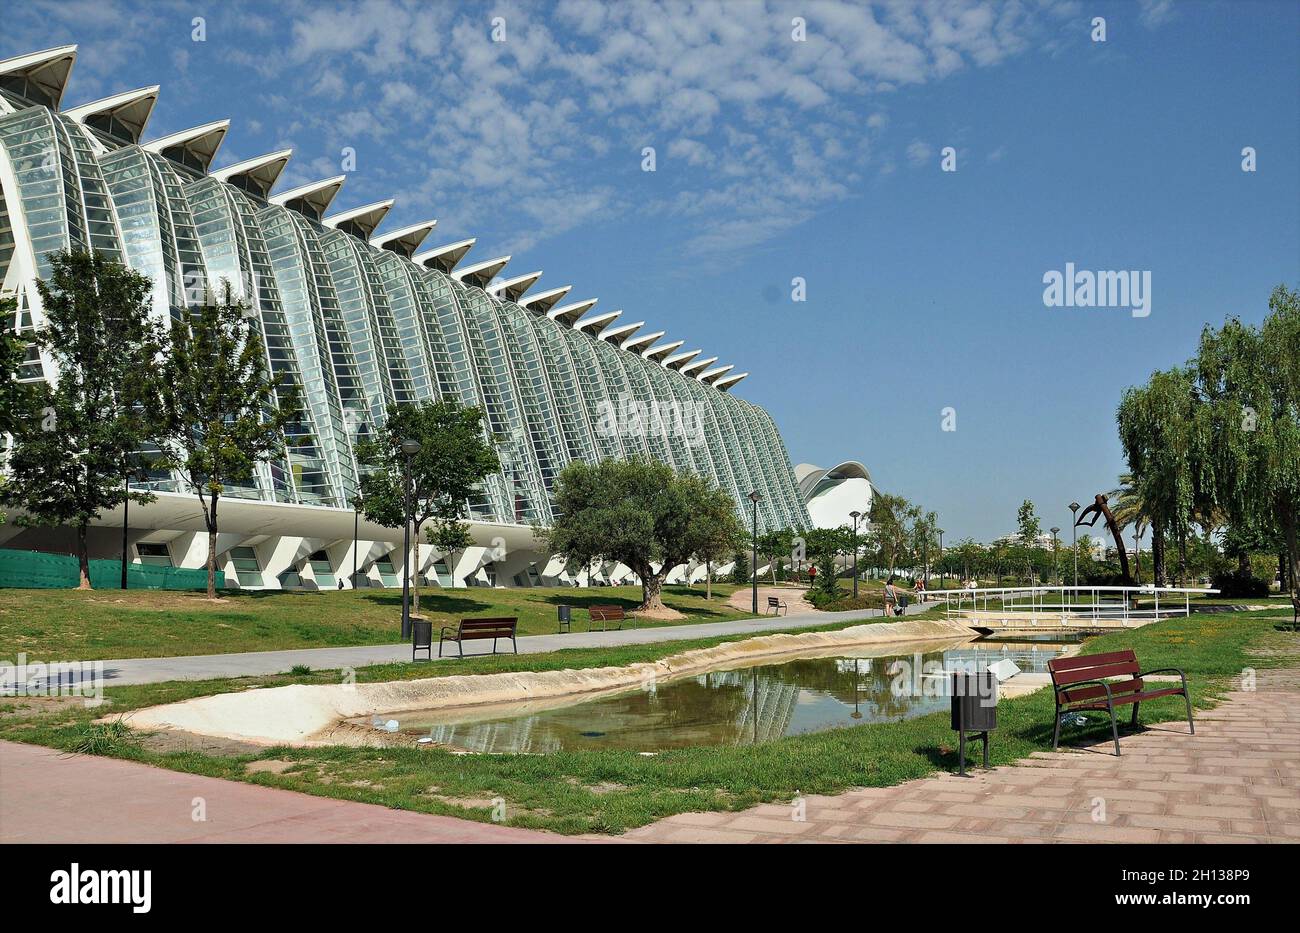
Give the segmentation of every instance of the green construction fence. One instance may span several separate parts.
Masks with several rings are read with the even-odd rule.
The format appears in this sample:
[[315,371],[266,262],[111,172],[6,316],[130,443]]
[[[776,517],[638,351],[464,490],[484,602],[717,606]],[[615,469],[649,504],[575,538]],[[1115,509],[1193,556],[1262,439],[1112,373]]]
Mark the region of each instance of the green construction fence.
[[[76,588],[79,583],[78,561],[74,556],[0,548],[0,588]],[[133,589],[204,590],[207,585],[207,569],[188,569],[128,562],[128,587]],[[93,559],[89,562],[91,585],[96,589],[119,588],[121,580],[121,564],[119,560]],[[217,570],[216,587],[221,588],[225,586],[224,571]]]

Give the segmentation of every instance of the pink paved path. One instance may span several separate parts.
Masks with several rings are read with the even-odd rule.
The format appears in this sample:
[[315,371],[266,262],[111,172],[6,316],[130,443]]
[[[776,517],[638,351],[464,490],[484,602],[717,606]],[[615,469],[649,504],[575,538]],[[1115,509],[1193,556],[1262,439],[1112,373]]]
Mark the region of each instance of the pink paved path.
[[1187,735],[1187,722],[1163,724],[1132,736],[1121,735],[1122,757],[1115,758],[1110,741],[1081,750],[1039,753],[1023,762],[964,779],[948,774],[881,789],[857,789],[835,797],[810,796],[805,799],[805,821],[795,821],[789,804],[762,805],[740,813],[687,813],[629,832],[623,839],[647,842],[960,842],[975,843],[1048,842],[1300,842],[1300,672],[1260,671],[1257,692],[1234,692],[1227,701],[1196,716],[1197,735]]
[[[163,843],[199,842],[428,843],[521,843],[569,841],[565,837],[436,815],[422,814],[165,770],[133,762],[83,755],[69,756],[41,747],[0,741],[0,843],[104,842]],[[196,796],[205,799],[207,822],[196,822],[191,816]]]

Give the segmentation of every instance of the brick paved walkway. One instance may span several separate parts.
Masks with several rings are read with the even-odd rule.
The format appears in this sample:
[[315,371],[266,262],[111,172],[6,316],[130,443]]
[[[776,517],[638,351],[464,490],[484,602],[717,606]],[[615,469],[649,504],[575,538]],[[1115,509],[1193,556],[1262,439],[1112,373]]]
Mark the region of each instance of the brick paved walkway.
[[806,821],[796,822],[789,804],[768,804],[737,813],[684,813],[630,832],[624,839],[648,842],[958,842],[970,843],[1051,842],[1300,842],[1300,671],[1261,671],[1257,692],[1235,692],[1215,709],[1196,714],[1197,735],[1188,736],[1186,722],[1155,725],[1143,733],[1121,737],[1122,757],[1115,758],[1110,741],[1071,751],[1037,753],[1032,759],[964,779],[949,773],[888,788],[856,789],[837,796],[810,796],[805,799]]
[[[570,842],[568,837],[436,815],[395,810],[369,804],[311,796],[291,791],[166,770],[134,762],[86,755],[65,755],[48,748],[0,741],[0,843],[277,843],[505,843]],[[195,805],[202,799],[205,819],[195,821]]]

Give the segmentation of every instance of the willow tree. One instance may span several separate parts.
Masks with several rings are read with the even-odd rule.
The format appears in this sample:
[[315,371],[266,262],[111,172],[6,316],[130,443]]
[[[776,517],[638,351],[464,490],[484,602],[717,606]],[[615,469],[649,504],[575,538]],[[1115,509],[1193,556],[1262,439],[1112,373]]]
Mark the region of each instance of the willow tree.
[[1235,528],[1279,533],[1289,555],[1292,605],[1300,612],[1300,594],[1294,582],[1300,574],[1300,293],[1279,284],[1269,298],[1270,313],[1258,329],[1233,318],[1218,329],[1207,327],[1203,332],[1194,365],[1204,407],[1203,424],[1210,441],[1205,450],[1206,475],[1211,479],[1215,503]]
[[159,373],[157,415],[162,425],[159,444],[168,463],[181,470],[199,499],[208,536],[207,596],[216,599],[215,578],[219,502],[228,487],[253,482],[258,464],[284,456],[284,427],[300,415],[297,394],[281,386],[281,376],[271,376],[257,318],[237,299],[227,284],[221,293],[172,323],[170,337]]
[[564,557],[570,567],[587,567],[596,559],[614,560],[630,568],[641,581],[643,594],[640,612],[665,612],[661,589],[670,572],[696,555],[714,553],[718,541],[741,539],[743,534],[734,500],[723,490],[695,474],[678,474],[668,465],[639,458],[624,460],[607,459],[595,465],[575,460],[563,469],[554,485],[555,523],[542,533],[551,552]]
[[1150,523],[1152,534],[1153,579],[1158,587],[1167,583],[1166,535],[1178,543],[1181,570],[1185,570],[1186,543],[1194,519],[1205,499],[1200,490],[1212,474],[1208,467],[1210,437],[1202,411],[1194,373],[1189,367],[1180,367],[1154,373],[1146,385],[1129,389],[1124,393],[1117,415],[1119,434],[1130,471],[1122,480],[1114,508],[1116,519],[1121,525]]

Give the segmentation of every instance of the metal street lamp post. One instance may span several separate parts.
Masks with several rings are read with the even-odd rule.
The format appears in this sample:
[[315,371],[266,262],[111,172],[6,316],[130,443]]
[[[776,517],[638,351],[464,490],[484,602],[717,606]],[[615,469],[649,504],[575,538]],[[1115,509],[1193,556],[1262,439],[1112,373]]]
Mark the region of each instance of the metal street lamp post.
[[940,588],[944,589],[945,574],[943,562],[943,541],[944,529],[936,529],[939,537],[939,562],[941,578],[940,583]]
[[858,546],[857,531],[859,519],[862,513],[855,510],[850,513],[853,523],[852,546],[853,544],[853,562],[852,566],[853,578],[853,598],[857,601],[858,595],[858,571],[857,566]]
[[408,438],[401,442],[401,450],[404,456],[403,483],[404,502],[403,523],[403,576],[401,630],[401,639],[406,640],[411,637],[410,602],[410,546],[411,502],[411,458],[421,450],[419,440]]
[[753,505],[752,546],[752,612],[756,617],[758,613],[757,568],[757,505],[761,498],[760,492],[752,491],[748,496]]
[[354,512],[354,536],[353,557],[352,588],[356,590],[358,581],[358,557],[359,535],[359,514],[362,507],[362,500],[360,494],[353,498]]
[[1053,537],[1054,577],[1058,586],[1060,585],[1058,548],[1057,539],[1057,535],[1060,530],[1059,527],[1052,527],[1050,531]]

